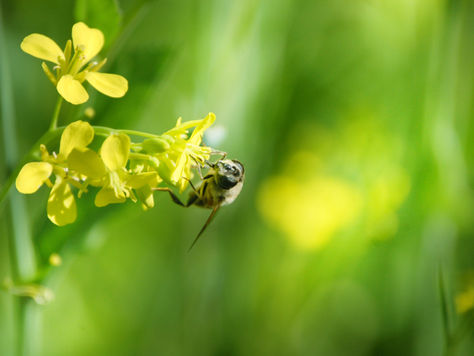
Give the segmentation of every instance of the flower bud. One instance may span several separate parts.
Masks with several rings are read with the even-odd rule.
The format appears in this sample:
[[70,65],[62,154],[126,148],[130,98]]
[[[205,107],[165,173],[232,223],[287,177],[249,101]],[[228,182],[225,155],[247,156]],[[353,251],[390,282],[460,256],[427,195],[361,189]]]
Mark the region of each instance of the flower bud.
[[142,146],[144,151],[148,153],[160,153],[164,152],[170,148],[170,144],[164,139],[160,138],[150,138],[152,139],[147,139],[142,142]]

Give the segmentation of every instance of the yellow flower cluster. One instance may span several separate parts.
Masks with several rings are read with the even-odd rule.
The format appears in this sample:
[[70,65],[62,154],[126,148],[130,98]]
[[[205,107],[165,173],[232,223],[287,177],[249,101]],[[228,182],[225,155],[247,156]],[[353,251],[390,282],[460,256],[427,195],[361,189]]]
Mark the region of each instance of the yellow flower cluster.
[[[16,180],[17,191],[26,194],[33,194],[44,184],[52,188],[48,199],[47,210],[48,217],[54,224],[61,226],[75,222],[77,215],[75,196],[72,187],[77,188],[78,197],[87,192],[89,186],[100,188],[95,198],[95,205],[101,207],[114,203],[122,203],[129,199],[135,202],[140,201],[145,209],[154,207],[153,189],[163,181],[184,191],[192,175],[191,169],[194,164],[202,164],[210,157],[211,148],[201,145],[203,133],[215,121],[215,114],[209,113],[204,119],[182,123],[180,118],[175,127],[162,135],[157,135],[127,131],[116,130],[100,127],[95,128],[85,121],[76,121],[67,126],[62,133],[58,152],[49,153],[44,145],[41,146],[41,162],[30,162],[23,166]],[[107,135],[98,152],[88,147],[97,135]],[[130,136],[146,136],[146,139],[140,142],[132,142]],[[188,130],[194,128],[193,132],[189,135]],[[54,183],[50,180],[54,176]]]
[[21,50],[33,56],[55,64],[54,69],[54,75],[44,61],[41,66],[49,79],[56,87],[58,92],[64,99],[73,104],[81,104],[87,101],[89,96],[82,83],[87,80],[95,89],[108,96],[116,98],[124,96],[128,89],[128,83],[126,79],[119,75],[98,72],[106,62],[106,58],[99,62],[90,62],[100,51],[104,44],[104,37],[101,30],[90,28],[81,21],[72,26],[72,40],[67,41],[64,51],[50,38],[44,35],[35,33],[25,37],[21,44]]

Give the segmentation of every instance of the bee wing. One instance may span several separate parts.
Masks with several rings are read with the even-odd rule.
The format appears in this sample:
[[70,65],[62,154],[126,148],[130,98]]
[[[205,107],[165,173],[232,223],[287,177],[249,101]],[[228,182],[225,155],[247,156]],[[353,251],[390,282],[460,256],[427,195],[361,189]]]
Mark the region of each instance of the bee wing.
[[212,220],[219,209],[220,206],[219,205],[215,207],[214,207],[211,213],[206,222],[194,240],[188,250],[189,253],[193,247],[196,243],[200,237]]

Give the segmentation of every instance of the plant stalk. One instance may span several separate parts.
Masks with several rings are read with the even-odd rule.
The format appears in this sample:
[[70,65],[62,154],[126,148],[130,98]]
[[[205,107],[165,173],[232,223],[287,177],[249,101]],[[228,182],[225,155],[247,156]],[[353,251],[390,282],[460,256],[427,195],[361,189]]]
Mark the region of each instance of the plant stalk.
[[[9,248],[11,252],[10,259],[11,271],[13,282],[19,284],[28,282],[35,278],[37,270],[35,251],[31,236],[24,198],[16,192],[9,197],[9,221],[8,238]],[[7,47],[3,23],[3,13],[0,5],[0,75],[2,79],[0,83],[1,97],[1,124],[2,128],[6,170],[7,175],[13,176],[12,171],[18,160],[18,153],[16,143],[15,116],[13,94],[10,75],[11,73],[7,56],[10,52]],[[16,319],[15,324],[15,353],[19,356],[24,356],[32,348],[27,334],[28,322],[36,311],[36,307],[31,300],[22,299],[15,297],[14,302]],[[3,187],[2,192],[2,198],[7,194],[8,188]],[[7,186],[11,184],[12,180],[8,179]]]
[[58,120],[61,107],[63,101],[63,97],[61,96],[59,96],[57,101],[56,104],[51,121],[49,129],[49,131],[52,131],[56,129],[57,127]]

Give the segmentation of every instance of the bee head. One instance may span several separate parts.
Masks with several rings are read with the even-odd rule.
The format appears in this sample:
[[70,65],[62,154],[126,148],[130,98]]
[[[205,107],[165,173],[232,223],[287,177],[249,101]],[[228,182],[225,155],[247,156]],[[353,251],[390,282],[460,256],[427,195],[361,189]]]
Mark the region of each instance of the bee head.
[[243,165],[239,161],[235,160],[224,159],[217,162],[213,167],[215,171],[215,175],[218,186],[224,189],[230,189],[236,185],[243,180],[244,174],[244,169]]

